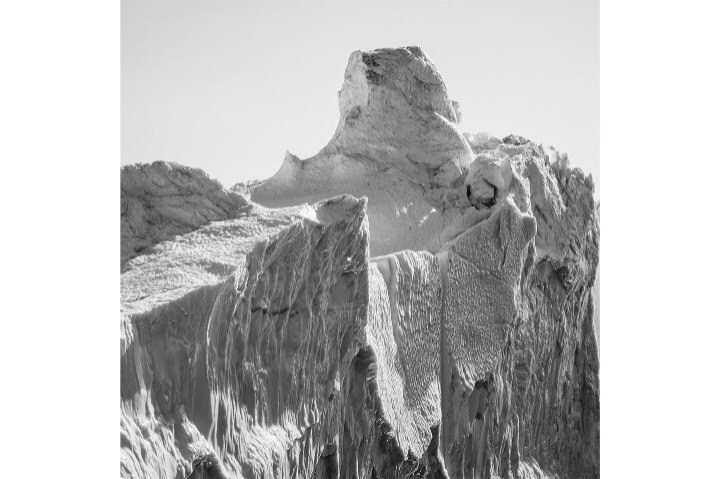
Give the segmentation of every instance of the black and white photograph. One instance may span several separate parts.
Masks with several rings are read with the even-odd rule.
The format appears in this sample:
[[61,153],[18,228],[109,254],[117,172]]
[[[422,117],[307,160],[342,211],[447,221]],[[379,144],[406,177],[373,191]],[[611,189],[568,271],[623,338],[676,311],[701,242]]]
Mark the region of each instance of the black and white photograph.
[[599,478],[600,434],[598,292],[599,224],[598,166],[599,38],[597,1],[513,5],[465,3],[462,18],[442,3],[287,4],[279,11],[260,4],[206,1],[174,2],[124,0],[122,7],[121,336],[121,478]]
[[8,256],[9,304],[2,359],[9,477],[118,477],[125,479],[578,479],[660,477],[715,477],[718,418],[716,293],[718,262],[713,208],[718,170],[712,145],[717,136],[718,76],[711,38],[718,17],[693,4],[630,7],[603,0],[469,1],[120,0],[52,5],[33,13],[16,4],[0,16],[9,74],[1,90],[6,167],[4,250]]

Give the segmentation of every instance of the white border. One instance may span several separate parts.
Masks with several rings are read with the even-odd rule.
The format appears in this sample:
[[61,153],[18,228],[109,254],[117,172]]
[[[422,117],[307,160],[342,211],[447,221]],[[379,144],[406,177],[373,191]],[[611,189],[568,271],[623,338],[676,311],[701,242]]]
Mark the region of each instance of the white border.
[[[8,477],[114,476],[118,469],[118,307],[119,34],[119,3],[88,1],[3,2],[0,13],[0,43],[3,72],[0,93],[0,150],[3,184],[0,189],[3,263],[2,366],[5,451],[3,474]],[[718,260],[714,205],[719,175],[717,150],[720,80],[718,73],[718,10],[713,2],[637,2],[602,0],[601,11],[601,164],[603,179],[601,251],[602,270],[601,457],[604,477],[709,477],[716,473],[718,417]]]

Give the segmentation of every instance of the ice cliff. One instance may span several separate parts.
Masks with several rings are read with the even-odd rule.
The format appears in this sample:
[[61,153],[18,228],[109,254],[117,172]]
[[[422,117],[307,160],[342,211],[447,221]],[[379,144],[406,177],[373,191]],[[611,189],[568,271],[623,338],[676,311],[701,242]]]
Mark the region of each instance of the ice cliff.
[[566,156],[515,135],[499,139],[485,133],[461,133],[459,106],[450,100],[440,75],[420,47],[352,53],[339,95],[340,120],[332,140],[315,156],[304,161],[288,153],[280,170],[268,180],[224,188],[199,170],[162,162],[124,167],[121,173],[121,476],[129,478],[410,478],[594,478],[599,476],[599,367],[592,292],[597,270],[599,229],[592,180],[569,166]]

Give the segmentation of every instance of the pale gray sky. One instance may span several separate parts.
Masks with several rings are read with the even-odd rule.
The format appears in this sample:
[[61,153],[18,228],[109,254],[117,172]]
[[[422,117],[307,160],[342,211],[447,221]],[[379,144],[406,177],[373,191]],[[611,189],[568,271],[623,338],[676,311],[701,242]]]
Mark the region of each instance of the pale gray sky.
[[301,158],[311,157],[330,140],[338,120],[337,95],[351,51],[412,45],[421,46],[438,67],[452,99],[461,102],[463,131],[487,131],[500,137],[513,132],[568,153],[572,164],[592,173],[599,199],[599,10],[597,1],[375,1],[314,1],[122,0],[122,164],[166,160],[201,168],[228,186],[244,179],[264,179],[277,171],[287,149]]

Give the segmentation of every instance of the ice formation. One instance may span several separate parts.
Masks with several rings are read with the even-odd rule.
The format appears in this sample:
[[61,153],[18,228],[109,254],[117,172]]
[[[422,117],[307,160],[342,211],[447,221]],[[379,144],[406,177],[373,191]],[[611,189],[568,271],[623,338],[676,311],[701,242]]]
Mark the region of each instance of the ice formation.
[[599,233],[592,179],[569,166],[566,155],[514,135],[499,139],[485,133],[463,133],[459,128],[459,104],[450,100],[440,75],[420,47],[352,53],[339,94],[340,122],[329,144],[313,157],[302,161],[288,152],[281,169],[270,179],[225,189],[201,171],[163,162],[122,168],[121,345],[121,476],[128,478],[443,478],[590,478],[599,477],[599,394],[597,341],[593,319]]

